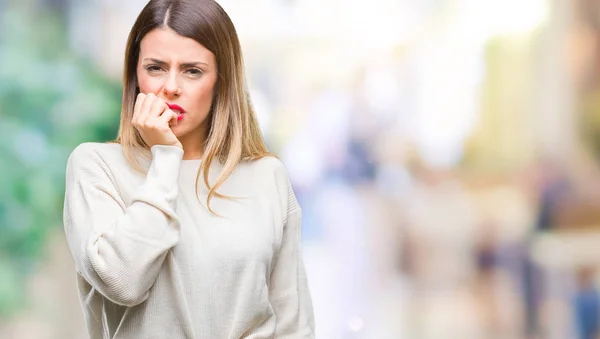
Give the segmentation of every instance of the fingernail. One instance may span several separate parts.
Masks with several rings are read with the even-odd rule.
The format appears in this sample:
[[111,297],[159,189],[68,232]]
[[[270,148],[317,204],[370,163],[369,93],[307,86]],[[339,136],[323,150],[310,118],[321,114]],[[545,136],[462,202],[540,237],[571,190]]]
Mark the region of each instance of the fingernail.
[[183,114],[181,114],[177,116],[177,120],[179,121],[183,119]]

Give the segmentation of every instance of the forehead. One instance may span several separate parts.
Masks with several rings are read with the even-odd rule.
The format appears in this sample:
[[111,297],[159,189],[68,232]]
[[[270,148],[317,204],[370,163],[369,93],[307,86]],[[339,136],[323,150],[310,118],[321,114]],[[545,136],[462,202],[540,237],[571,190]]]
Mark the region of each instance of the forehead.
[[178,34],[170,28],[156,28],[146,34],[140,42],[140,58],[146,57],[157,58],[166,61],[199,61],[210,62],[214,61],[214,55],[204,46],[193,39],[182,36]]

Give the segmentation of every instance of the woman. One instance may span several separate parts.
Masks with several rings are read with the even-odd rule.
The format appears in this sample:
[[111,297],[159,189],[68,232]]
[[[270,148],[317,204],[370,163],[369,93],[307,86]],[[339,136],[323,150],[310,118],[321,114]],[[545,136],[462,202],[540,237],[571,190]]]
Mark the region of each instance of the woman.
[[283,164],[267,151],[246,91],[240,46],[233,24],[220,6],[212,0],[151,0],[140,13],[129,36],[125,58],[123,103],[119,135],[116,144],[84,143],[72,152],[67,166],[64,226],[70,249],[76,264],[79,294],[91,338],[237,338],[315,338],[312,306],[300,250],[301,213]]

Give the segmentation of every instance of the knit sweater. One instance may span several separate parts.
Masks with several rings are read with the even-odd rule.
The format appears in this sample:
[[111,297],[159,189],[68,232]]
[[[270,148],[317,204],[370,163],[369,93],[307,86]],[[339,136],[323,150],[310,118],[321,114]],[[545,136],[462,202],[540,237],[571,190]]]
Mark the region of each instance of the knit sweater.
[[[126,160],[119,144],[83,143],[70,154],[67,166],[64,211],[64,229],[75,264],[80,301],[91,338],[171,339],[314,338],[314,321],[311,298],[301,254],[301,212],[284,166],[277,158],[269,156],[255,161],[242,161],[218,192],[234,199],[211,198],[210,206],[218,215],[210,213],[205,205],[208,192],[201,176],[196,190],[196,175],[202,160],[183,160],[183,150],[177,147],[157,145],[151,148],[151,160],[142,161],[143,173],[134,171]],[[210,183],[214,183],[224,165],[215,159],[211,165],[209,173]]]

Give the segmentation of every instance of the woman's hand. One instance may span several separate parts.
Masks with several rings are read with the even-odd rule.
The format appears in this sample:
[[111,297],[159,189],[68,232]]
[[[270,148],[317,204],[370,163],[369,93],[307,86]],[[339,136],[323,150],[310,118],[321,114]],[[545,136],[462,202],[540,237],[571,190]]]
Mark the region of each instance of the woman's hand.
[[146,94],[140,93],[137,97],[134,107],[134,112],[132,120],[132,124],[138,131],[143,139],[150,148],[155,145],[160,145],[177,146],[182,148],[182,144],[171,130],[171,124],[177,124],[177,114],[168,108],[164,100],[151,93]]

